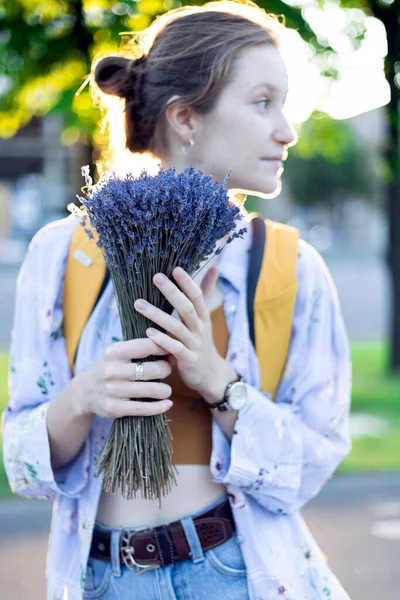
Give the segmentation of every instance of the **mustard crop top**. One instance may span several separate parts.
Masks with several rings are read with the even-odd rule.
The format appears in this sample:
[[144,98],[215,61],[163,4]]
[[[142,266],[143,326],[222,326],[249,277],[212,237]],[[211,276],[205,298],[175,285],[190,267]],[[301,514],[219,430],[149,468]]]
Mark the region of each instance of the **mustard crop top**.
[[[171,386],[172,390],[171,398],[175,403],[167,413],[168,422],[172,435],[172,459],[175,464],[197,464],[208,465],[210,462],[212,446],[212,415],[210,410],[204,402],[196,403],[200,396],[197,392],[186,386],[179,377],[176,367],[173,367],[171,375],[162,381]],[[221,306],[211,313],[213,336],[218,353],[225,359],[227,352],[229,336],[226,324],[223,306]]]

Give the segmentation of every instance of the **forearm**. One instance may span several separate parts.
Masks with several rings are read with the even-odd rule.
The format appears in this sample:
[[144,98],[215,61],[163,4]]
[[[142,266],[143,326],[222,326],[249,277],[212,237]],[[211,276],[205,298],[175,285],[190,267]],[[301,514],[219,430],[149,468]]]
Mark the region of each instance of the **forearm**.
[[211,410],[213,415],[230,441],[232,440],[234,430],[238,414],[237,410],[222,412]]
[[52,401],[47,414],[47,428],[51,453],[51,463],[53,471],[67,465],[78,455],[88,436],[89,431],[93,422],[94,415],[84,411],[84,398],[82,380],[87,374],[83,373],[73,378],[60,394]]

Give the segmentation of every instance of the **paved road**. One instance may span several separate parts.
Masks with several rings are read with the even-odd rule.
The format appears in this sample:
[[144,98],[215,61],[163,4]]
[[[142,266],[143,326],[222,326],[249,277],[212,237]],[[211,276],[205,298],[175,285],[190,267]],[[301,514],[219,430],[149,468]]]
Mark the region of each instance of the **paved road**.
[[388,272],[384,260],[373,256],[369,256],[363,259],[354,257],[342,258],[325,257],[326,262],[337,287],[345,321],[351,341],[385,341],[388,337],[390,314],[390,282]]
[[[365,476],[339,476],[330,481],[318,497],[308,505],[304,513],[309,526],[327,557],[331,566],[353,600],[400,600],[400,570],[398,566],[400,554],[400,472],[387,475]],[[16,500],[0,502],[0,578],[1,600],[45,600],[44,574],[47,534],[52,504],[48,502]]]
[[399,567],[400,547],[400,473],[386,475],[366,476],[340,476],[330,481],[318,497],[303,511],[309,526],[321,548],[327,556],[329,564],[353,600],[400,600],[400,571]]
[[0,349],[7,349],[9,345],[12,323],[12,319],[14,310],[15,288],[18,271],[12,267],[0,267]]

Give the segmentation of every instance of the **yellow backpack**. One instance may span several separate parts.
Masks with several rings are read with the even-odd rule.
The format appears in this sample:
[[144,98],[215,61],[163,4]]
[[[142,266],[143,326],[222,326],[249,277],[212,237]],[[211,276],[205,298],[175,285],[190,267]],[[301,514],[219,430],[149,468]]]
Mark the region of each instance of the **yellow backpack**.
[[[288,354],[297,289],[297,280],[296,276],[299,236],[297,230],[288,226],[263,219],[256,215],[251,215],[251,225],[253,229],[253,243],[250,253],[247,289],[248,312],[250,335],[256,350],[261,374],[261,391],[271,394],[274,399],[282,376]],[[64,317],[63,327],[69,364],[73,373],[76,352],[83,329],[91,313],[102,290],[106,272],[106,266],[101,249],[96,244],[97,236],[90,240],[79,222],[72,237],[66,268],[63,303]]]

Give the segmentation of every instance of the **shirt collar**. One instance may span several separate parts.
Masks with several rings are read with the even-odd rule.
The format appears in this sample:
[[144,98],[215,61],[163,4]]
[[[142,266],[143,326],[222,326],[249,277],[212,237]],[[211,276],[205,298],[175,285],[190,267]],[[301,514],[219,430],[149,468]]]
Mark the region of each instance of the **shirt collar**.
[[251,241],[252,237],[251,226],[249,218],[249,213],[241,206],[242,219],[237,221],[235,231],[242,229],[243,227],[247,227],[247,231],[244,233],[243,238],[239,238],[235,239],[224,247],[220,255],[220,259],[217,265],[220,273],[219,278],[229,284],[239,293],[244,285],[247,277],[249,254],[251,247]]

